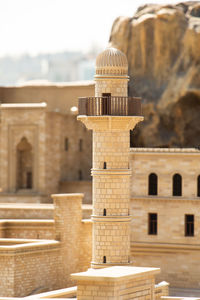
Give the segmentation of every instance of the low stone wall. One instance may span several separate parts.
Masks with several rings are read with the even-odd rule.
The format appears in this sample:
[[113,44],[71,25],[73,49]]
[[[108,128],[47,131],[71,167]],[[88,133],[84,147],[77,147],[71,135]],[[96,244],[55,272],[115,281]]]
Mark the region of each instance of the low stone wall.
[[[75,298],[77,294],[77,288],[76,286],[74,287],[66,288],[52,291],[50,292],[42,293],[31,296],[25,297],[25,299],[43,299],[62,298],[67,299],[68,297]],[[1,300],[1,297],[0,299]]]
[[49,219],[53,219],[54,204],[40,204],[34,203],[30,204],[24,203],[0,203],[0,219]]
[[79,262],[80,266],[80,272],[82,271],[86,271],[90,266],[92,259],[92,221],[90,220],[82,220],[81,228],[80,241],[80,250],[79,248],[80,254]]
[[60,243],[57,241],[41,241],[39,242],[34,240],[27,242],[27,240],[20,240],[21,245],[18,240],[6,240],[10,242],[10,245],[5,245],[1,246],[4,240],[0,238],[0,263],[1,267],[0,278],[1,285],[0,286],[0,295],[6,297],[23,297],[33,293],[52,290],[60,288],[58,279],[60,262],[59,257]]
[[27,193],[18,194],[16,193],[13,194],[9,193],[8,194],[4,193],[0,193],[0,203],[35,203],[48,203],[49,201],[48,197],[47,196],[33,195],[35,194],[31,195],[30,193],[25,194]]
[[135,265],[144,267],[158,267],[161,269],[161,273],[158,276],[158,280],[161,281],[165,280],[170,283],[170,287],[197,289],[200,289],[200,281],[199,283],[200,271],[199,265],[200,257],[200,246],[192,245],[187,245],[152,243],[146,243],[136,242],[131,244],[131,255]]
[[33,239],[54,239],[55,235],[54,222],[54,220],[0,220],[0,238],[12,238]]
[[[32,219],[49,220],[53,220],[54,209],[54,205],[52,204],[38,204],[14,203],[0,203],[0,219]],[[90,204],[83,204],[82,207],[82,218],[85,219],[90,219],[90,217],[92,213],[92,205]]]
[[162,296],[168,296],[169,294],[169,284],[167,282],[163,281],[163,282],[158,283],[160,284],[155,285],[155,298],[156,300],[160,300]]
[[[85,271],[90,267],[92,252],[92,225],[91,220],[83,220],[82,215],[90,216],[91,212],[91,205],[82,204],[83,194],[61,194],[53,196],[55,206],[50,207],[46,210],[54,213],[54,220],[41,220],[37,219],[33,220],[22,219],[0,220],[0,264],[1,268],[0,277],[0,295],[7,297],[21,297],[57,289],[68,287],[73,285],[70,275],[71,273]],[[19,211],[18,216],[23,212],[24,204],[18,204]],[[36,204],[35,210],[41,212],[40,205]],[[14,213],[14,209],[4,207],[5,212],[7,208],[11,213]],[[27,215],[32,213],[30,206],[27,210]]]

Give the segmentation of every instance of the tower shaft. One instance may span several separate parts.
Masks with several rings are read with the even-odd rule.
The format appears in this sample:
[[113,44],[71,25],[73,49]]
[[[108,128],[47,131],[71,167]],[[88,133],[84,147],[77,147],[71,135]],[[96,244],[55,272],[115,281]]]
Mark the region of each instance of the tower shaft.
[[78,120],[80,120],[85,124],[87,128],[93,130],[93,166],[91,172],[93,179],[93,213],[92,217],[93,227],[93,242],[92,261],[91,266],[94,268],[100,268],[115,265],[125,265],[130,264],[130,223],[131,219],[130,214],[130,179],[131,171],[129,167],[130,130],[134,128],[136,124],[142,120],[139,99],[131,98],[127,98],[127,88],[128,82],[127,69],[128,67],[126,58],[124,54],[116,49],[109,48],[97,57],[96,65],[95,88],[95,97],[80,99],[79,104],[79,113]]

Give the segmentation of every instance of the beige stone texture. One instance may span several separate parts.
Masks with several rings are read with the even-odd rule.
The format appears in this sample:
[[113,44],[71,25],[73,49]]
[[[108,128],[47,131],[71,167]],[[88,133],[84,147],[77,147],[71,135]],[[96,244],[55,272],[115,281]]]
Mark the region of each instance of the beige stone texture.
[[60,241],[61,243],[60,253],[62,273],[64,276],[60,279],[62,287],[69,286],[73,284],[70,280],[70,274],[79,270],[81,271],[88,268],[91,256],[91,250],[90,225],[85,222],[82,223],[82,210],[81,206],[82,202],[83,194],[59,194],[55,195],[51,195],[54,201],[55,208],[54,210],[55,230],[55,239]]
[[104,263],[103,258],[105,255],[106,259],[106,265],[115,265],[126,264],[130,263],[130,218],[126,216],[127,217],[112,217],[114,216],[108,217],[96,217],[92,217],[93,225],[93,255],[92,266],[97,267],[99,263],[100,265]]
[[[41,203],[43,204],[31,203],[0,203],[0,219],[6,220],[4,219],[10,220],[8,219],[14,220],[18,219],[19,220],[25,220],[29,219],[36,220],[53,220],[54,210],[54,205],[52,204],[47,204]],[[90,204],[82,204],[82,219],[90,219],[90,218],[92,211],[92,205]]]
[[101,97],[102,95],[102,93],[110,93],[114,96],[122,97],[122,96],[126,97],[128,96],[127,93],[128,81],[127,77],[126,79],[116,78],[118,79],[112,78],[96,78],[95,95],[97,97]]
[[22,220],[0,220],[0,238],[14,238],[21,239],[19,238],[26,239],[54,239],[55,234],[54,229],[54,221],[52,220],[26,220],[20,219]]
[[[51,201],[50,194],[59,192],[62,182],[69,181],[91,180],[89,168],[91,168],[91,135],[80,122],[77,122],[76,117],[77,111],[73,112],[70,108],[77,107],[77,98],[85,95],[90,96],[94,96],[94,82],[87,83],[75,83],[59,85],[12,87],[6,88],[0,87],[0,96],[2,103],[0,107],[1,113],[0,136],[1,143],[0,160],[1,171],[0,182],[0,202],[36,202],[43,203]],[[29,154],[29,163],[27,159],[23,171],[19,171],[19,157],[17,149],[25,138],[31,150]],[[26,181],[28,181],[28,175],[31,182],[32,187],[26,187]],[[62,192],[69,192],[66,190],[62,187]],[[25,155],[22,160],[22,163],[27,155]],[[23,185],[19,184],[23,180]]]
[[[130,164],[132,168],[131,191],[131,215],[133,216],[131,224],[131,255],[135,265],[142,266],[146,266],[161,267],[161,274],[158,276],[159,280],[165,280],[169,282],[171,287],[200,288],[198,280],[199,276],[198,254],[199,250],[199,207],[200,203],[197,194],[197,178],[199,174],[198,162],[200,155],[198,149],[190,148],[181,149],[149,148],[137,148],[131,149],[130,158]],[[156,173],[158,177],[158,196],[148,196],[148,177],[150,173]],[[179,173],[182,177],[182,196],[172,196],[172,177],[175,173]],[[157,227],[157,235],[152,235],[148,234],[148,213],[157,213],[158,218]],[[194,236],[185,236],[185,214],[190,214],[194,215]]]
[[[0,182],[2,191],[9,192],[15,192],[17,187],[16,188],[17,181],[16,177],[17,171],[17,163],[16,150],[17,146],[24,137],[32,146],[33,155],[32,184],[32,191],[37,191],[42,194],[45,193],[45,145],[44,141],[45,131],[45,116],[46,104],[26,105],[26,107],[11,105],[5,105],[1,104],[1,133],[0,137],[1,141],[1,153],[0,157],[1,173]],[[39,173],[36,172],[39,168]]]
[[66,112],[69,116],[72,112],[70,111],[71,107],[76,106],[77,108],[78,101],[78,97],[90,96],[94,96],[94,81],[83,81],[81,82],[77,82],[63,83],[55,84],[51,83],[47,85],[28,85],[16,87],[15,86],[11,87],[0,87],[0,98],[3,103],[34,103],[47,102],[47,110],[53,112]]
[[131,196],[148,196],[148,177],[150,173],[156,173],[158,177],[158,195],[164,197],[172,197],[172,179],[173,175],[177,173],[182,176],[182,196],[189,198],[197,197],[197,178],[200,174],[198,164],[200,153],[198,149],[192,148],[187,148],[183,149],[173,148],[135,148],[131,150],[130,157],[131,167],[133,171],[131,180],[134,184],[131,185]]
[[[66,288],[52,291],[38,294],[31,296],[25,297],[25,299],[36,299],[37,296],[37,299],[58,299],[56,298],[63,299],[71,299],[76,297],[77,291],[77,287],[69,287],[71,288]],[[2,300],[1,298],[0,296],[0,300]],[[11,300],[9,299],[8,299],[6,300]],[[68,298],[69,297],[71,298]]]
[[[108,115],[104,115],[104,111],[100,112],[100,116],[78,116],[78,119],[85,125],[87,129],[93,130],[93,160],[91,173],[93,177],[93,213],[92,217],[93,227],[92,252],[92,268],[108,267],[110,265],[130,264],[130,211],[129,207],[130,199],[130,182],[129,155],[129,140],[130,130],[134,128],[137,123],[144,119],[140,117],[127,116],[121,107],[116,115],[112,110],[112,116]],[[127,97],[128,89],[128,66],[126,56],[121,52],[113,48],[108,48],[99,54],[96,60],[95,91],[95,97],[102,97],[104,93],[118,97],[117,100],[121,97]]]
[[[57,113],[47,112],[45,104],[39,104],[23,105],[18,104],[14,105],[1,105],[1,134],[0,136],[2,145],[0,155],[2,173],[0,177],[1,193],[0,201],[5,202],[16,202],[15,195],[22,200],[19,202],[47,202],[51,193],[58,192],[62,181],[69,180],[74,180],[78,181],[84,179],[89,181],[90,177],[89,169],[91,162],[91,151],[90,134],[86,131],[81,123],[77,123],[75,116],[68,116]],[[17,146],[24,137],[32,147],[33,159],[33,166],[31,170],[32,176],[32,188],[18,188],[17,184],[18,178],[16,175],[18,170]],[[68,138],[68,150],[65,149],[65,139]],[[79,144],[81,139],[82,141],[81,152]]]
[[[52,290],[53,289],[58,288],[58,282],[57,278],[59,273],[58,274],[59,257],[58,259],[59,251],[58,242],[54,241],[42,242],[37,242],[29,240],[24,241],[23,239],[16,241],[11,241],[10,246],[7,240],[6,244],[0,239],[0,263],[1,267],[0,278],[1,285],[0,286],[0,292],[1,296],[16,297],[20,296],[21,297],[28,295],[36,291]],[[41,271],[38,270],[37,265],[39,265]]]
[[93,117],[79,116],[78,119],[82,121],[89,129],[93,129],[93,167],[92,171],[93,181],[93,242],[92,267],[96,268],[111,264],[126,264],[130,263],[130,220],[129,216],[130,188],[130,174],[128,158],[129,148],[129,130],[135,126],[142,118],[138,117],[125,117],[109,116]]
[[167,297],[169,294],[169,283],[168,283],[164,281],[163,282],[159,282],[161,283],[155,285],[155,299],[158,300],[163,299],[160,297]]
[[[91,220],[82,220],[82,194],[60,194],[58,195],[53,195],[55,208],[54,211],[54,220],[16,220],[0,220],[0,263],[1,267],[0,282],[0,294],[3,296],[17,297],[18,296],[22,297],[35,293],[43,292],[71,286],[72,282],[69,275],[73,272],[79,272],[87,270],[90,266],[92,249],[92,231]],[[26,207],[32,205],[22,204]]]
[[[170,286],[175,287],[196,288],[200,288],[200,285],[198,279],[200,275],[198,266],[199,256],[199,218],[198,214],[199,206],[199,200],[195,199],[174,199],[170,197],[163,198],[158,196],[152,197],[135,197],[131,199],[131,213],[133,217],[131,225],[131,255],[133,258],[134,264],[140,266],[152,266],[161,268],[161,273],[158,277],[159,280],[165,280],[170,283]],[[195,235],[191,237],[185,236],[185,214],[195,214]],[[148,235],[148,213],[158,213],[158,231],[157,235]]]
[[159,273],[159,269],[153,268],[124,267],[115,267],[117,266],[98,270],[88,270],[87,272],[75,274],[72,274],[72,278],[74,278],[77,282],[78,287],[77,292],[77,299],[80,300],[101,299],[110,300],[129,299],[133,299],[150,300],[155,298],[155,280],[154,278],[155,274]]
[[86,180],[82,180],[80,181],[62,181],[60,185],[59,192],[62,193],[82,193],[84,194],[83,203],[86,204],[91,204],[92,202],[92,182],[91,180],[87,181]]
[[53,204],[49,204],[25,203],[0,203],[0,219],[35,219],[43,219],[41,220],[52,219],[53,221],[53,216],[54,206]]

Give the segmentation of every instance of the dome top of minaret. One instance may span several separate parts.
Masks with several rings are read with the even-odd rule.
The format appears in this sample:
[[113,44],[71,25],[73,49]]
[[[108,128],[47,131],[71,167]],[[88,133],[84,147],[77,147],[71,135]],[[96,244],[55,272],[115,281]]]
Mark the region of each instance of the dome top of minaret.
[[128,64],[126,56],[124,53],[117,49],[112,47],[108,47],[96,57],[96,75],[110,75],[108,76],[117,75],[127,75],[128,73]]

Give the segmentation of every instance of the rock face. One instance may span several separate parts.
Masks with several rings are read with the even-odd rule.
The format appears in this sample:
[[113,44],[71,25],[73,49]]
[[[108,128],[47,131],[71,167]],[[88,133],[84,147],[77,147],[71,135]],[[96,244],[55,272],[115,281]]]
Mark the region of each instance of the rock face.
[[129,94],[143,97],[143,113],[145,117],[145,121],[139,125],[133,138],[132,145],[149,147],[154,146],[177,147],[196,147],[200,146],[200,1],[191,1],[172,5],[147,5],[140,7],[136,13],[132,18],[124,17],[120,17],[116,19],[113,25],[110,37],[110,45],[119,49],[127,55],[129,66],[130,83],[129,90]]

